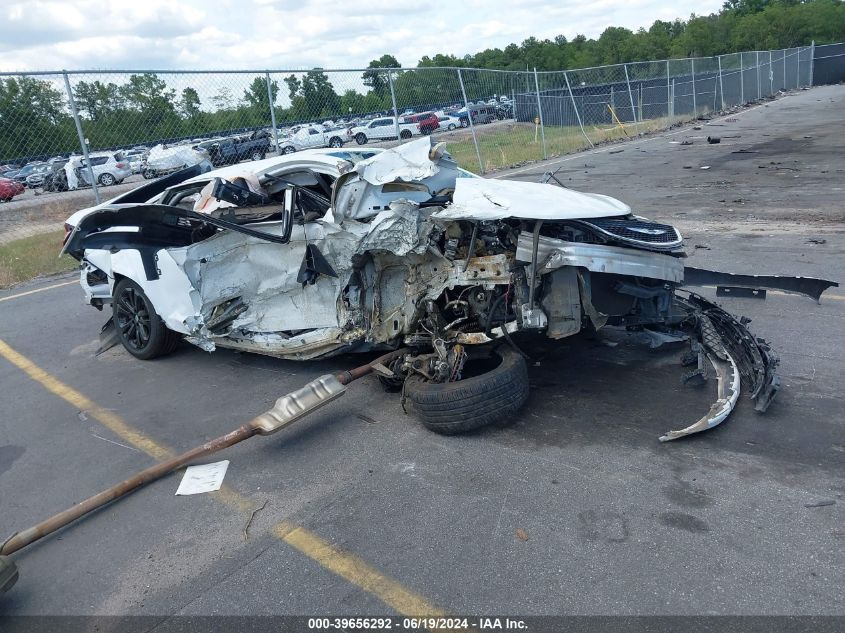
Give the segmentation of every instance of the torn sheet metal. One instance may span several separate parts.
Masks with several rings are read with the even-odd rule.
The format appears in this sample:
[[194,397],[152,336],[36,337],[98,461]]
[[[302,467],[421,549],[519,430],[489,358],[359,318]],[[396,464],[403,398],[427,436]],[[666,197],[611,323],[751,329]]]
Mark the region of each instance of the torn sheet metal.
[[361,175],[362,179],[372,184],[380,185],[397,181],[403,181],[407,182],[425,180],[438,172],[438,166],[428,157],[431,150],[431,141],[429,137],[425,137],[403,144],[358,163],[355,169]]
[[809,277],[772,275],[746,275],[720,272],[692,267],[685,267],[684,280],[684,286],[727,286],[747,288],[759,288],[779,290],[784,292],[800,294],[810,297],[818,302],[823,292],[829,288],[839,286],[838,282]]
[[433,213],[434,218],[443,219],[494,220],[508,218],[526,218],[544,220],[580,219],[626,215],[632,211],[629,206],[613,198],[599,194],[583,193],[547,184],[493,179],[460,178],[456,182],[452,205]]

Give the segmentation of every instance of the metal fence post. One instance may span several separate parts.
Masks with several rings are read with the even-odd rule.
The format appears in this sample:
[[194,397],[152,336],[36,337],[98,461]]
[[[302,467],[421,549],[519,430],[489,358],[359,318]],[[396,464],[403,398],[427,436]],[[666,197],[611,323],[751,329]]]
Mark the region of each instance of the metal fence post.
[[398,109],[396,100],[395,95],[392,74],[392,69],[388,71],[388,78],[391,97],[394,115],[394,124],[397,141],[401,141],[400,130],[398,120]]
[[623,64],[626,80],[632,112],[632,117],[633,117],[637,135],[639,135],[639,124],[634,104],[627,66],[627,64]]
[[591,142],[584,129],[580,115],[577,106],[575,102],[567,72],[564,71],[564,76],[567,86],[572,104],[579,126],[581,130],[582,134],[587,141],[591,147],[594,147],[593,143]]
[[782,55],[783,85],[782,87],[784,91],[787,89],[787,83],[786,60],[786,49],[782,49]]
[[[472,112],[469,106],[460,68],[456,68],[464,102],[468,117],[469,125],[471,132],[475,149],[479,163],[480,173],[484,174],[484,168],[476,135],[473,121]],[[514,109],[516,105],[514,102]]]
[[809,86],[814,86],[814,80],[813,76],[814,70],[814,65],[815,43],[812,39],[810,50],[810,63],[809,82]]
[[696,88],[695,81],[695,75],[694,58],[691,58],[691,72],[692,86],[693,108],[693,119],[697,116]]
[[801,63],[800,56],[800,47],[796,49],[796,58],[797,56],[796,65],[796,89],[800,89],[800,67]]
[[534,72],[535,86],[540,124],[540,128],[542,140],[543,152],[543,158],[546,159],[547,157],[546,144],[544,130],[544,124],[539,88],[537,69],[534,66]]
[[666,80],[667,96],[667,117],[671,118],[672,114],[671,99],[670,76],[670,63],[668,59],[666,62]]
[[721,97],[721,109],[724,110],[726,109],[724,92],[723,85],[723,80],[721,60],[721,56],[717,56],[718,68],[718,73],[719,89]]
[[757,95],[757,99],[760,100],[762,96],[761,90],[760,71],[759,55],[759,51],[755,51],[756,67],[756,73]]
[[773,78],[772,57],[772,53],[770,49],[769,54],[769,71],[770,89],[769,96],[773,95]]
[[67,71],[62,70],[62,73],[71,111],[75,124],[83,156],[86,163],[96,203],[99,205],[101,201],[98,189],[90,159],[86,140],[84,136],[74,98],[71,88]]
[[743,55],[740,51],[740,80],[741,96],[740,105],[745,104],[744,93],[744,66]]
[[674,119],[675,109],[675,80],[673,77],[671,87],[671,98],[672,116]]
[[274,141],[277,154],[279,151],[279,145],[278,132],[275,113],[274,96],[272,93],[270,76],[269,72],[265,72],[265,76],[267,87],[269,107],[270,107],[271,121],[273,131]]

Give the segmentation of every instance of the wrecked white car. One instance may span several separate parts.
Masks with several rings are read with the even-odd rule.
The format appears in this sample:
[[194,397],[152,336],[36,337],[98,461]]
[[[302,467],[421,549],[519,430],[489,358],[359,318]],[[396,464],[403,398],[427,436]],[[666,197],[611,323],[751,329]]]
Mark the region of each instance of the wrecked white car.
[[752,336],[741,322],[705,298],[681,289],[686,284],[782,289],[818,297],[832,283],[814,279],[728,275],[684,267],[681,235],[675,228],[633,215],[628,205],[609,197],[545,184],[482,179],[460,169],[444,149],[425,138],[385,151],[314,150],[211,171],[198,165],[70,217],[64,250],[81,262],[81,282],[88,302],[96,307],[111,306],[112,318],[103,332],[142,360],[169,353],[182,338],[210,352],[219,346],[302,361],[341,353],[405,348],[409,351],[388,367],[376,367],[384,385],[401,389],[427,428],[447,434],[474,429],[512,415],[528,397],[527,367],[517,339],[529,333],[557,339],[608,326],[642,330],[661,340],[691,339],[689,379],[715,370],[718,398],[708,413],[686,428],[666,433],[664,441],[713,427],[729,416],[744,384],[759,411],[765,409],[778,389],[777,362],[765,342]]

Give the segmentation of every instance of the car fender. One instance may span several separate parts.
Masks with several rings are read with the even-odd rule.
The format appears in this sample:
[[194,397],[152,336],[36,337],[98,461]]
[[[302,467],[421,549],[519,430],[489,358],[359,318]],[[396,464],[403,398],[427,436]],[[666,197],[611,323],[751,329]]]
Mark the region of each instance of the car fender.
[[[167,248],[156,252],[156,265],[159,274],[157,279],[147,280],[141,254],[137,249],[123,249],[113,253],[106,251],[86,251],[86,259],[109,275],[112,293],[119,278],[129,278],[140,286],[152,303],[157,313],[169,329],[185,334],[191,333],[185,321],[199,312],[199,295]],[[105,263],[103,255],[110,259]],[[103,263],[103,268],[97,262]]]

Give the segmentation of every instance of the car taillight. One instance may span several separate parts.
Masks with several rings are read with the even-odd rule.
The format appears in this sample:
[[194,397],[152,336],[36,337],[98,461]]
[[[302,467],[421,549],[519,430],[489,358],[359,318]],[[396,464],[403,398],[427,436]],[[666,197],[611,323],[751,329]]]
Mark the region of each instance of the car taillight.
[[63,246],[67,243],[68,239],[73,231],[74,227],[71,225],[65,222],[64,226],[64,230],[65,232],[64,237],[62,243]]
[[127,165],[125,164],[127,163],[118,162],[120,163],[116,163],[116,168],[121,169],[125,169]]

